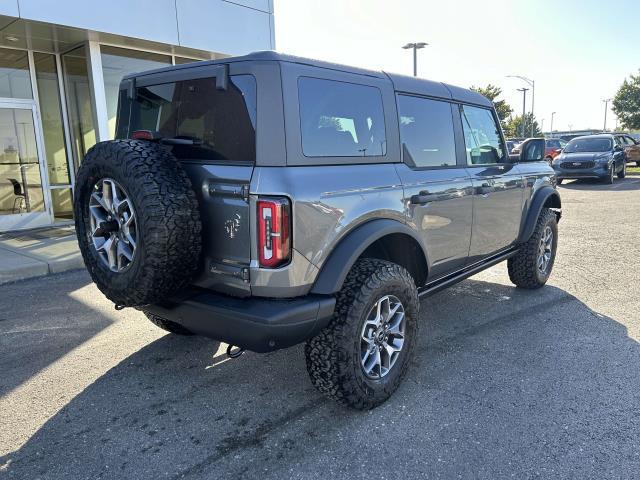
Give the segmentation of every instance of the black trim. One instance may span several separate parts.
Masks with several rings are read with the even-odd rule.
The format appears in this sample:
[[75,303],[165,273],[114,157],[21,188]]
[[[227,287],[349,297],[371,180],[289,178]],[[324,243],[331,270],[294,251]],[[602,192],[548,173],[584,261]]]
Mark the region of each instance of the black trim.
[[346,235],[333,250],[329,257],[325,262],[310,293],[322,295],[332,295],[340,290],[348,273],[355,262],[370,245],[377,240],[389,234],[398,233],[407,234],[416,240],[421,247],[426,259],[427,254],[419,235],[402,223],[388,219],[377,219],[360,225]]
[[482,261],[466,267],[460,270],[428,284],[419,290],[419,296],[421,297],[430,295],[448,287],[509,258],[518,252],[518,247],[510,247],[508,250],[500,252]]
[[271,299],[258,297],[238,298],[207,292],[197,292],[187,298],[178,299],[174,302],[161,305],[149,305],[144,307],[145,311],[179,324],[194,333],[228,343],[244,349],[262,353],[292,346],[311,338],[327,325],[333,314],[335,306],[335,298],[331,296],[310,295],[291,299]]
[[518,243],[526,242],[532,235],[538,218],[545,203],[551,196],[556,196],[560,205],[561,201],[559,193],[552,186],[544,186],[534,194],[534,196],[529,206],[526,217],[523,224],[521,224],[520,234],[517,240]]

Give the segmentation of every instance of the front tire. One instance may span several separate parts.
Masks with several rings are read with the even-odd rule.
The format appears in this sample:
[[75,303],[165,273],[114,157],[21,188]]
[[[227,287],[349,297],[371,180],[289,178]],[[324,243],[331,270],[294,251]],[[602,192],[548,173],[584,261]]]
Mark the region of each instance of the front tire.
[[617,173],[618,178],[620,179],[624,179],[626,177],[626,173],[627,165],[625,161],[623,164],[622,170],[621,171]]
[[508,272],[511,281],[519,288],[536,289],[545,285],[551,273],[555,260],[558,235],[557,218],[554,212],[544,207],[538,219],[533,233],[528,241],[521,245],[519,252],[508,260]]
[[608,174],[609,175],[605,178],[604,182],[609,185],[614,183],[615,173],[615,165],[613,162],[609,169]]
[[360,259],[349,272],[342,289],[337,295],[334,317],[320,333],[305,344],[305,354],[308,373],[313,384],[322,394],[345,405],[361,410],[371,409],[386,401],[398,387],[406,374],[417,337],[419,305],[417,290],[414,280],[405,268],[391,262],[374,259]]

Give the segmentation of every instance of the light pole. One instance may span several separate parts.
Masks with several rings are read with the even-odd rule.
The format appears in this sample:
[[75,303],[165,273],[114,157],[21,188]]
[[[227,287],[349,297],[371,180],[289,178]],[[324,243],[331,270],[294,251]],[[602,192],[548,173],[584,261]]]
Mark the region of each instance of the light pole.
[[603,103],[605,103],[604,120],[603,132],[604,131],[606,131],[607,117],[608,103],[613,99],[609,98],[607,99],[602,100]]
[[531,130],[531,135],[533,138],[534,130],[534,126],[533,119],[534,115],[535,99],[535,81],[526,77],[518,75],[508,75],[507,78],[516,78],[520,79],[524,81],[531,86],[532,90],[532,100],[531,111],[532,115]]
[[522,123],[522,127],[521,131],[523,139],[526,136],[525,127],[526,103],[526,92],[530,89],[526,88],[517,89],[517,91],[519,91],[523,92],[523,106]]
[[543,119],[545,118],[541,119],[541,130],[544,137],[544,125],[545,119]]
[[551,117],[551,124],[550,131],[552,138],[553,136],[553,125],[554,117],[556,113],[557,112],[552,112]]
[[417,50],[423,48],[429,44],[425,42],[418,42],[416,43],[408,43],[401,48],[406,49],[413,49],[413,77],[417,76]]

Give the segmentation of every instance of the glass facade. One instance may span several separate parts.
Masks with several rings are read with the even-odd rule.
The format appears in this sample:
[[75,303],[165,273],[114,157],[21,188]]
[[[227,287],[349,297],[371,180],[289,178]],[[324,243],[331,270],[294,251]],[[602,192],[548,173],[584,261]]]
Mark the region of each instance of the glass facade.
[[109,138],[114,139],[115,133],[118,95],[120,82],[125,75],[138,72],[164,67],[172,64],[172,56],[121,48],[108,46],[101,46],[101,55],[104,84],[107,106]]
[[66,94],[67,109],[69,120],[73,154],[75,165],[79,165],[85,154],[97,141],[93,114],[92,101],[86,52],[87,48],[83,46],[62,55],[62,60]]
[[[65,53],[59,54],[0,47],[0,232],[20,228],[26,228],[73,220],[73,192],[75,171],[86,153],[97,141],[114,137],[120,81],[125,75],[175,64],[181,64],[199,61],[195,59],[110,46],[83,43]],[[103,70],[92,70],[93,61],[98,54]],[[105,126],[105,133],[97,128],[96,121]],[[99,104],[101,97],[107,101],[104,106]],[[100,85],[92,84],[94,78]]]
[[42,121],[42,129],[50,185],[70,185],[70,175],[64,133],[58,74],[54,54],[34,53],[34,63],[39,100],[40,114]]
[[0,48],[0,97],[4,98],[25,99],[29,99],[33,98],[30,76],[28,54],[26,51]]

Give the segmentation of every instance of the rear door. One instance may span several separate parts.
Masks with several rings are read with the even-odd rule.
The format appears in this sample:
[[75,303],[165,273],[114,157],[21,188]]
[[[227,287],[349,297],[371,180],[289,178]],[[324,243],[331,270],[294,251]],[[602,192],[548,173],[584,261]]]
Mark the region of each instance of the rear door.
[[522,212],[523,192],[523,181],[522,176],[516,164],[510,163],[503,141],[499,125],[492,109],[462,104],[459,109],[465,143],[467,170],[471,177],[474,192],[473,199],[473,224],[471,245],[469,255],[469,263],[474,263],[511,245],[516,239],[519,233]]
[[210,68],[197,68],[169,71],[161,74],[138,77],[135,82],[135,93],[130,101],[130,119],[128,136],[135,136],[135,131],[151,131],[154,137],[174,154],[191,180],[199,202],[203,233],[203,272],[196,284],[235,294],[249,293],[248,279],[251,247],[249,197],[249,187],[256,159],[256,124],[257,94],[256,79],[250,74],[228,75],[228,65],[218,65]]
[[471,236],[473,191],[470,175],[457,160],[453,116],[457,111],[457,106],[445,101],[399,94],[397,100],[403,163],[396,167],[403,184],[408,220],[420,234],[427,249],[429,265],[429,282],[463,267],[467,260]]

